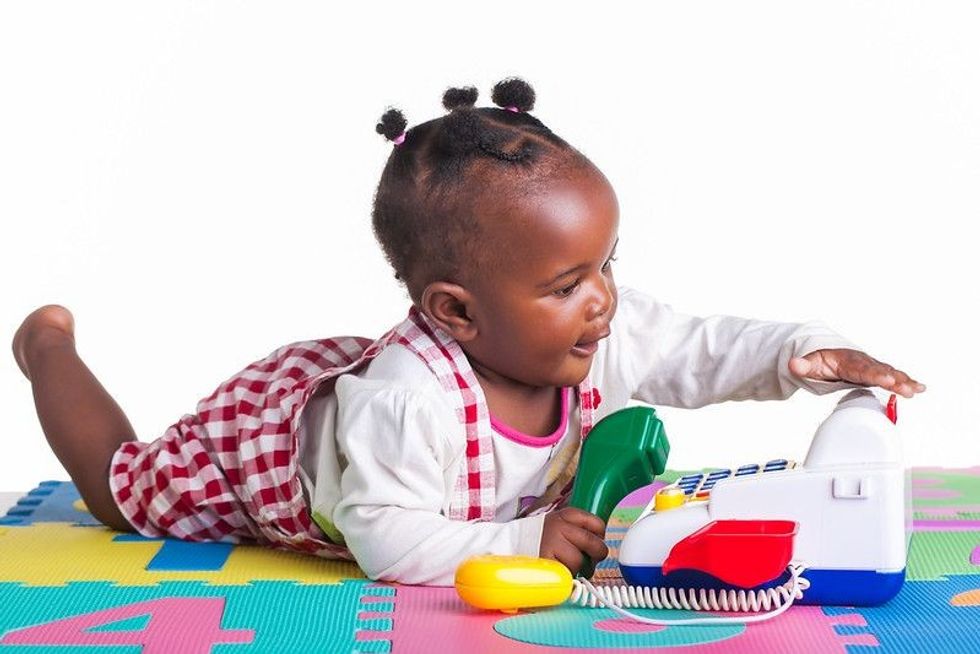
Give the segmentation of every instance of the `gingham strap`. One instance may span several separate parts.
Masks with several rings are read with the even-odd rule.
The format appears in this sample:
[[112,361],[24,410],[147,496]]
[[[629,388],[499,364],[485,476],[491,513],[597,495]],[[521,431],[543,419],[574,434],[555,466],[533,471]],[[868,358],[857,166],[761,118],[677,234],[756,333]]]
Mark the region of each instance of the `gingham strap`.
[[[489,409],[482,389],[469,362],[457,341],[443,331],[413,306],[408,319],[399,329],[411,322],[415,327],[404,330],[399,341],[423,359],[438,378],[442,386],[452,400],[459,420],[466,432],[466,448],[465,469],[458,475],[448,517],[457,520],[493,520],[495,513],[495,470]],[[581,438],[584,439],[592,428],[594,408],[598,395],[587,376],[577,388],[580,408]],[[570,483],[562,492],[560,500],[566,499],[571,487]]]

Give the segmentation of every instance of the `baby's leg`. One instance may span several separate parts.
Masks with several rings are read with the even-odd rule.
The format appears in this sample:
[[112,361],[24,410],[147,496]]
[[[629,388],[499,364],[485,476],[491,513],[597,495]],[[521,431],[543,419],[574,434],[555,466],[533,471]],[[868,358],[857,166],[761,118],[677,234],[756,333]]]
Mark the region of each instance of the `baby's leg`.
[[55,305],[38,308],[25,319],[13,338],[13,351],[18,364],[32,384],[36,409],[43,431],[54,452],[73,480],[92,515],[108,526],[121,531],[132,531],[131,527],[119,510],[109,490],[109,466],[113,454],[120,444],[136,438],[127,417],[79,357],[75,349],[73,316],[66,308]]

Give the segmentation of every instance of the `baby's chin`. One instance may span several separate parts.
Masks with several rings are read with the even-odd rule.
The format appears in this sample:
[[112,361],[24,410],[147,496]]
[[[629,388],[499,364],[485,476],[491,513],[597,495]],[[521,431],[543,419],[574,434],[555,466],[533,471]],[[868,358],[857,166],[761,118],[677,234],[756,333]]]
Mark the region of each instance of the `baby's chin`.
[[[570,354],[557,366],[540,377],[529,374],[520,375],[518,374],[510,375],[510,378],[530,387],[543,388],[553,388],[576,387],[586,380],[591,369],[594,355],[586,357]],[[524,373],[541,372],[540,367],[535,370],[524,369]]]
[[550,385],[558,387],[575,387],[581,384],[588,377],[593,357],[583,358],[576,357],[560,374],[556,376]]

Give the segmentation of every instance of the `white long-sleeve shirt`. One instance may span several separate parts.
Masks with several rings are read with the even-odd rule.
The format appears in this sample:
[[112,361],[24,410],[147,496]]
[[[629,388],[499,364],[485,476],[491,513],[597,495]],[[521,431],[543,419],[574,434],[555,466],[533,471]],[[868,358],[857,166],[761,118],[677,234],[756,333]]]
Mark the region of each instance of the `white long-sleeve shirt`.
[[[331,515],[321,515],[336,527],[330,537],[343,538],[363,570],[371,578],[417,584],[451,585],[457,565],[470,556],[481,553],[538,555],[544,515],[514,519],[524,504],[543,494],[569,466],[578,450],[580,425],[575,394],[566,388],[562,424],[550,437],[524,436],[496,422],[492,434],[496,473],[496,514],[493,522],[461,522],[445,517],[465,448],[452,404],[425,363],[403,346],[391,345],[360,371],[339,377],[333,393],[314,397],[306,407],[299,436],[304,484],[315,508],[332,507]],[[847,384],[807,381],[790,375],[788,359],[826,348],[855,348],[821,323],[777,323],[726,316],[700,318],[681,314],[634,289],[622,288],[610,336],[599,343],[589,376],[603,397],[594,421],[626,406],[630,398],[655,405],[692,408],[729,400],[785,399],[801,387],[820,394],[843,388]]]

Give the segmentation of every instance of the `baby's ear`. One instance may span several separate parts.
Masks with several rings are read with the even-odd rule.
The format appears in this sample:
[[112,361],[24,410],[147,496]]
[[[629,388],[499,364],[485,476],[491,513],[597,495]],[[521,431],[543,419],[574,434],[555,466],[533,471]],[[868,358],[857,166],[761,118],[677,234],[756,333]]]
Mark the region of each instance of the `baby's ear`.
[[420,309],[426,316],[459,342],[466,342],[475,338],[478,332],[475,321],[470,316],[470,306],[474,300],[472,294],[460,285],[442,281],[430,283],[425,289],[420,300]]

